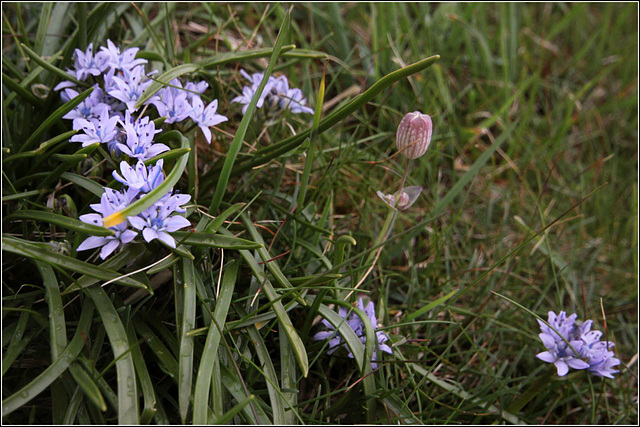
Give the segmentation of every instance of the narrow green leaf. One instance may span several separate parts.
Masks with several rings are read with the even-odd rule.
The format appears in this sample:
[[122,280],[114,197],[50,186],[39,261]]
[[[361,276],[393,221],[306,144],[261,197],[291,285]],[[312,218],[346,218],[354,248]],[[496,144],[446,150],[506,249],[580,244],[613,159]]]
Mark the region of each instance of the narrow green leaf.
[[434,301],[419,309],[407,317],[405,321],[409,322],[429,311],[433,308],[443,303],[453,296],[457,291],[457,289],[448,294]]
[[250,403],[255,399],[255,395],[250,395],[241,401],[237,404],[230,410],[220,417],[215,420],[210,424],[217,425],[225,425],[230,424],[233,419],[237,415]]
[[[308,358],[305,347],[282,304],[279,299],[279,296],[274,289],[263,270],[262,270],[253,256],[248,250],[240,250],[239,252],[247,262],[255,277],[262,283],[264,283],[263,289],[266,296],[273,304],[273,308],[279,321],[280,327],[284,328],[294,350],[298,364],[301,369],[303,376],[306,377],[309,369]],[[224,234],[230,235],[232,233],[222,227],[219,231]]]
[[477,175],[481,168],[491,157],[500,146],[508,139],[519,122],[513,122],[508,128],[504,130],[491,146],[481,154],[471,167],[454,185],[446,194],[443,198],[438,201],[433,211],[433,215],[439,215],[445,208],[464,188],[468,182],[469,182]]
[[163,159],[166,163],[166,161],[175,159],[179,158],[185,154],[189,153],[192,150],[189,148],[179,148],[177,149],[169,150],[154,157],[145,161],[144,164],[148,166],[155,165],[158,160]]
[[187,332],[194,328],[195,324],[196,304],[196,291],[195,274],[193,262],[183,257],[183,283],[184,289],[183,310],[180,339],[179,371],[178,384],[178,396],[180,416],[183,423],[186,423],[190,400],[192,395],[193,366],[194,350],[194,338],[187,335]]
[[138,424],[138,398],[135,373],[135,369],[130,351],[129,350],[130,345],[126,332],[118,314],[111,300],[102,287],[87,287],[86,291],[93,301],[108,335],[116,365],[117,374],[118,396],[118,403],[117,407],[119,424]]
[[82,274],[102,280],[107,280],[118,279],[113,283],[118,283],[123,285],[141,288],[148,288],[145,284],[129,277],[123,277],[117,272],[78,260],[75,258],[60,254],[53,250],[47,250],[20,239],[4,235],[2,237],[2,250],[14,253],[57,266],[61,268],[71,270]]
[[75,333],[70,343],[55,361],[33,380],[15,393],[2,401],[2,413],[3,417],[7,415],[26,404],[52,384],[68,368],[78,355],[85,345],[84,337],[87,336],[93,315],[94,307],[87,298],[83,305],[79,322]]
[[97,236],[110,236],[114,235],[114,231],[106,228],[85,223],[79,220],[61,215],[49,212],[33,210],[19,210],[10,215],[7,216],[3,219],[9,221],[16,219],[24,219],[50,223],[68,229],[80,232],[85,234]]
[[194,396],[194,403],[193,420],[194,424],[206,424],[208,419],[208,414],[209,390],[215,362],[218,356],[218,350],[221,337],[221,329],[225,323],[232,297],[239,269],[241,263],[236,260],[225,267],[220,288],[220,293],[217,298],[213,315],[214,319],[209,328],[197,375]]
[[53,147],[59,143],[69,139],[72,136],[78,132],[78,130],[71,130],[48,140],[40,144],[39,148],[35,150],[18,153],[14,155],[7,157],[3,159],[3,163],[7,163],[18,159],[31,157],[40,156],[45,153],[48,149]]
[[80,187],[81,187],[99,197],[101,197],[105,190],[103,186],[96,182],[83,176],[73,173],[68,172],[64,172],[60,176],[64,179],[71,182]]
[[36,98],[33,94],[24,88],[3,72],[2,73],[2,83],[4,84],[12,91],[17,95],[31,104],[35,107],[39,109],[43,108],[43,103],[41,99]]
[[309,147],[307,151],[300,188],[298,193],[297,202],[297,209],[301,212],[304,208],[304,203],[311,171],[315,156],[315,147],[317,139],[320,119],[322,113],[322,109],[325,91],[325,81],[326,67],[323,72],[320,84],[313,121],[312,130],[309,140]]
[[[47,31],[49,24],[54,3],[45,2],[47,3],[42,3],[42,7],[40,17],[38,21],[38,25],[34,47],[35,51],[38,55],[42,55],[44,43],[47,36]],[[23,50],[27,46],[23,44]]]
[[88,87],[89,85],[87,82],[81,81],[57,67],[46,61],[41,58],[37,53],[30,49],[23,43],[20,44],[24,50],[31,59],[43,68],[64,80],[68,80],[79,86],[84,87]]
[[89,96],[94,89],[93,86],[78,95],[64,104],[51,114],[19,148],[19,152],[25,151],[33,145],[39,137],[56,122],[82,102],[85,98]]
[[[140,419],[140,423],[144,425],[148,424],[153,418],[156,412],[156,397],[153,382],[147,368],[147,362],[144,357],[139,345],[132,345],[131,352],[137,377],[139,379],[143,397],[144,407]],[[133,328],[133,318],[127,324],[127,334],[129,343],[137,343],[138,339]]]
[[185,245],[204,246],[234,250],[243,249],[251,249],[262,248],[264,245],[252,241],[231,236],[227,236],[218,234],[213,234],[193,232],[182,232],[178,231],[171,234],[177,241]]
[[107,410],[106,403],[98,386],[91,376],[83,369],[78,364],[74,363],[68,368],[76,383],[90,400],[103,412]]
[[[265,71],[263,78],[249,104],[247,110],[244,114],[242,119],[235,134],[228,152],[217,182],[215,192],[209,208],[209,214],[215,214],[218,209],[226,191],[226,189],[236,158],[241,147],[250,122],[253,116],[258,101],[266,85],[268,79],[272,72],[280,53],[284,40],[288,33],[290,21],[290,9],[286,15],[283,21],[274,46],[273,52],[269,61],[269,65]],[[197,231],[202,231],[200,224]]]

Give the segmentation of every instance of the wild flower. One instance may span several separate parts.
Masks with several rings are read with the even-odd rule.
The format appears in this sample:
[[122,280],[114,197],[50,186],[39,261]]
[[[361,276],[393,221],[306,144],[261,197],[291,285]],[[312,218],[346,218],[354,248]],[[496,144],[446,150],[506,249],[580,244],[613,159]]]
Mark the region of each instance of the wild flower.
[[416,111],[411,113],[406,114],[398,126],[396,136],[396,143],[397,147],[403,155],[410,159],[415,159],[420,157],[425,153],[429,146],[433,129],[432,120],[428,115]]
[[[172,87],[166,87],[158,91],[158,95],[154,96],[150,101],[156,108],[159,115],[166,118],[165,123],[181,122],[189,117],[193,109],[191,105],[188,101],[188,92]],[[180,83],[176,78],[169,83],[181,87]]]
[[[328,354],[332,354],[341,346],[347,348],[349,357],[354,358],[353,354],[348,348],[341,335],[335,331],[335,327],[323,318],[322,323],[330,330],[317,332],[313,337],[314,340],[322,340],[333,337],[329,342],[329,349]],[[364,345],[366,345],[366,337],[365,326],[360,317],[353,311],[349,316],[346,307],[340,307],[338,313],[346,322],[356,334]],[[365,312],[374,327],[377,327],[377,319],[375,313],[375,307],[372,300],[365,307],[361,298],[358,298],[357,307],[361,310]],[[392,355],[392,349],[386,343],[389,339],[387,335],[381,331],[376,331],[376,338],[380,350]],[[373,369],[377,369],[377,350],[374,346],[374,350],[371,365]]]
[[[138,232],[128,229],[126,221],[122,223],[110,228],[116,234],[106,237],[92,236],[86,239],[78,246],[77,250],[82,251],[102,247],[100,256],[103,260],[117,249],[132,241],[136,236]],[[101,195],[101,203],[89,205],[99,214],[90,214],[82,215],[78,218],[85,223],[101,226],[103,225],[103,218],[126,207],[131,201],[131,193],[127,192],[118,192],[109,188],[105,188],[105,192]]]
[[130,112],[136,111],[135,105],[138,100],[144,91],[152,84],[152,80],[147,80],[143,65],[139,65],[130,70],[123,70],[123,76],[119,77],[115,75],[112,78],[116,86],[107,90],[107,93],[125,104]]
[[609,349],[615,344],[607,341],[603,342],[599,340],[602,334],[600,331],[590,331],[593,321],[589,320],[580,325],[576,324],[577,314],[568,315],[563,310],[557,315],[552,311],[548,311],[548,326],[543,322],[538,320],[541,330],[539,336],[547,350],[536,355],[541,360],[555,365],[559,376],[567,375],[569,368],[578,369],[586,369],[595,375],[613,378],[613,373],[618,373],[612,367],[618,365],[620,362]]
[[103,52],[98,52],[94,57],[93,52],[93,43],[90,43],[86,51],[84,52],[79,49],[75,49],[74,54],[74,60],[75,76],[77,79],[82,81],[86,79],[89,75],[98,76],[105,71],[109,64],[109,56]]
[[203,133],[208,143],[211,143],[211,131],[209,128],[223,122],[228,121],[227,117],[220,115],[216,113],[218,104],[217,100],[212,101],[208,106],[204,107],[204,104],[199,96],[193,96],[192,103],[193,108],[191,112],[191,118],[199,127]]
[[164,144],[158,143],[154,143],[153,139],[156,132],[154,121],[148,121],[148,117],[144,117],[146,124],[141,120],[131,123],[122,122],[126,135],[126,143],[118,143],[117,146],[122,152],[133,158],[144,161],[156,156],[161,153],[169,150],[169,147]]
[[187,90],[187,99],[191,101],[194,96],[197,96],[197,94],[203,94],[209,86],[207,82],[203,81],[195,82],[187,81],[185,85],[185,89]]
[[[110,106],[103,102],[104,93],[100,87],[96,84],[91,94],[82,101],[72,110],[65,114],[62,118],[64,119],[73,120],[81,118],[88,120],[97,117],[105,110],[110,110]],[[73,89],[68,88],[63,91],[66,102],[78,96],[80,94]]]
[[134,170],[127,162],[123,161],[120,164],[120,173],[114,170],[112,174],[115,179],[132,189],[146,193],[154,189],[164,181],[164,174],[162,170],[163,164],[163,159],[159,159],[154,166],[145,166],[144,161],[138,161]]
[[405,210],[411,207],[415,202],[421,193],[423,188],[420,186],[408,186],[410,187],[405,187],[393,194],[388,194],[378,191],[376,193],[387,205],[394,209]]
[[114,70],[130,70],[139,65],[146,64],[147,60],[139,58],[137,60],[135,57],[140,48],[135,47],[129,48],[120,53],[120,48],[115,45],[109,38],[107,41],[107,47],[101,47],[101,51],[105,53],[108,59],[107,61],[109,66]]
[[[268,107],[269,111],[273,113],[289,109],[293,114],[306,113],[313,114],[313,109],[306,107],[306,101],[300,89],[290,88],[288,80],[285,76],[270,76],[260,97],[257,104],[257,108],[262,108],[265,103]],[[260,83],[264,77],[264,73],[256,73],[249,75],[246,71],[240,70],[242,75],[251,82],[251,86],[243,86],[242,94],[232,99],[231,103],[239,103],[243,104],[242,114],[246,113],[248,105],[256,92]]]
[[81,142],[83,147],[96,143],[103,143],[108,144],[114,141],[118,133],[116,126],[118,122],[118,117],[110,117],[108,109],[103,109],[99,118],[87,120],[82,118],[78,118],[74,120],[73,125],[74,129],[82,129],[84,133],[73,135],[70,139],[71,142]]
[[189,195],[176,194],[178,195],[167,195],[139,215],[128,218],[130,224],[136,229],[141,230],[145,241],[150,242],[155,239],[158,239],[174,249],[176,245],[174,238],[167,232],[173,232],[185,227],[192,225],[186,218],[179,215],[172,215],[174,212],[179,213],[186,210],[180,207],[191,199]]

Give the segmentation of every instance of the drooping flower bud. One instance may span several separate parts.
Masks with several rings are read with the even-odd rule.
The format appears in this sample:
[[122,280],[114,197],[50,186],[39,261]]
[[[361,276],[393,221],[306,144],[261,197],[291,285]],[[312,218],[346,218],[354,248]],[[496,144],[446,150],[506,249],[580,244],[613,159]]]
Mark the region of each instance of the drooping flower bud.
[[430,116],[417,111],[408,114],[403,118],[398,127],[396,137],[396,144],[401,153],[410,159],[415,159],[421,157],[426,151],[430,143],[432,132],[432,121]]
[[423,190],[423,186],[408,186],[410,187],[405,187],[393,194],[387,194],[380,191],[376,193],[384,202],[392,208],[400,210],[405,210],[413,205]]

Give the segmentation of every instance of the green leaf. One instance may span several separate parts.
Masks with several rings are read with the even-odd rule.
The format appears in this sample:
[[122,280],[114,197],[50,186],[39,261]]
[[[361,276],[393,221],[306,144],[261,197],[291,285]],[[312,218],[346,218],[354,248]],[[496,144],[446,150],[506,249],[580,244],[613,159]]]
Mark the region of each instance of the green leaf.
[[75,258],[63,255],[51,250],[47,250],[20,239],[4,235],[2,237],[2,250],[10,252],[57,266],[61,268],[70,270],[105,281],[115,279],[114,283],[140,288],[148,288],[145,284],[129,277],[121,277],[122,275],[114,271],[81,261]]
[[31,59],[43,68],[47,70],[56,75],[64,80],[70,81],[79,86],[88,87],[89,85],[87,82],[81,81],[57,67],[46,61],[41,58],[37,53],[30,49],[23,43],[20,44],[24,50]]
[[132,356],[129,350],[131,345],[117,311],[102,287],[87,287],[86,291],[94,303],[99,313],[108,336],[116,365],[117,375],[118,403],[117,407],[119,424],[138,424],[138,399],[135,372]]
[[[165,195],[179,180],[186,166],[188,159],[188,155],[183,155],[162,183],[157,187],[135,202],[134,202],[122,210],[114,213],[103,219],[103,225],[106,227],[111,227],[119,224],[125,221],[127,217],[136,215],[148,208]],[[164,139],[172,138],[181,140],[182,148],[188,148],[188,141],[179,131],[170,131],[163,134]]]
[[193,424],[206,424],[208,419],[207,415],[211,381],[211,376],[213,372],[215,362],[218,356],[218,349],[221,337],[221,330],[224,326],[232,298],[239,269],[241,262],[236,260],[229,265],[225,267],[220,288],[220,293],[217,298],[212,323],[210,324],[197,375],[194,396]]
[[76,383],[90,400],[103,412],[107,410],[106,404],[98,386],[91,376],[83,369],[79,365],[74,363],[68,368]]
[[70,140],[68,139],[79,131],[77,130],[71,130],[48,140],[40,144],[39,148],[35,150],[18,153],[14,155],[7,157],[3,159],[3,163],[6,163],[23,158],[33,157],[42,155],[50,148],[65,140]]
[[[284,40],[288,33],[290,21],[290,9],[284,18],[274,46],[273,52],[269,61],[269,65],[265,71],[263,78],[249,104],[247,110],[244,114],[233,139],[218,179],[212,201],[209,208],[209,214],[213,214],[217,211],[224,196],[234,163],[242,145],[246,133],[255,110],[258,101],[266,85],[268,79],[272,72],[280,53]],[[197,231],[202,231],[202,221]]]
[[[280,325],[285,331],[292,345],[300,368],[304,377],[307,376],[309,369],[308,357],[305,347],[281,302],[279,296],[276,292],[262,269],[251,253],[247,250],[240,250],[240,253],[248,264],[253,274],[263,284],[263,289],[268,299],[273,303],[273,307]],[[222,227],[219,232],[229,235],[232,233]]]
[[20,147],[18,152],[22,152],[31,147],[42,134],[66,114],[82,102],[85,98],[89,96],[94,89],[93,86],[78,95],[64,104],[52,113]]
[[61,178],[65,179],[71,182],[80,187],[81,187],[99,197],[101,197],[105,190],[103,186],[96,182],[83,176],[73,173],[67,172],[61,173]]
[[193,364],[194,352],[194,338],[186,333],[195,327],[196,301],[196,291],[195,274],[193,262],[183,257],[183,283],[184,289],[183,310],[180,339],[178,389],[178,396],[180,416],[183,423],[186,423],[190,400],[192,396]]
[[179,148],[177,149],[169,150],[154,157],[143,162],[147,166],[155,165],[158,160],[163,159],[164,161],[171,160],[178,158],[190,152],[190,148]]
[[233,250],[244,249],[252,249],[263,248],[262,244],[232,236],[228,236],[217,234],[213,234],[193,232],[182,232],[178,231],[170,234],[181,244],[197,246],[206,246]]
[[6,416],[17,409],[25,405],[52,384],[68,368],[78,355],[85,345],[84,337],[88,335],[93,315],[94,307],[88,299],[83,303],[80,319],[74,336],[69,344],[56,360],[49,365],[43,372],[25,386],[12,395],[2,401],[2,417]]
[[433,308],[443,303],[453,296],[457,291],[456,289],[448,294],[434,301],[419,309],[415,312],[408,316],[407,315],[406,321],[409,322],[429,311]]
[[3,219],[9,221],[16,219],[25,219],[37,221],[46,222],[86,234],[96,236],[110,236],[114,235],[114,231],[106,228],[85,223],[79,220],[61,215],[49,212],[33,210],[19,210]]

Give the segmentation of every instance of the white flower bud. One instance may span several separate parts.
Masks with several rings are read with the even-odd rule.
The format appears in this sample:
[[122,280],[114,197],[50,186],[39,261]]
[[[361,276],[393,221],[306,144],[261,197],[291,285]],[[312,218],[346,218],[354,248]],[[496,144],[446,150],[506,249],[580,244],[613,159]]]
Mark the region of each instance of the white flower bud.
[[408,114],[403,118],[398,127],[396,137],[396,144],[401,153],[410,159],[415,159],[421,157],[426,151],[430,143],[432,132],[432,121],[430,116],[416,111]]

